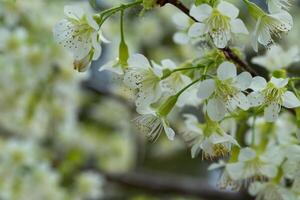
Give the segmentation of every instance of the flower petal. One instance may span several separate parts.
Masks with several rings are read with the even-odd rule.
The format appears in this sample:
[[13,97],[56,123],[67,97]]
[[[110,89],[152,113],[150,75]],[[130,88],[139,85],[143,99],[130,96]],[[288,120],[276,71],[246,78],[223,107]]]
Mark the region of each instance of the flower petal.
[[146,69],[150,67],[150,64],[148,60],[144,55],[140,54],[134,54],[129,57],[128,62],[129,68],[142,68]]
[[248,161],[254,159],[256,156],[256,151],[249,147],[248,147],[241,149],[238,157],[238,160],[242,162]]
[[267,85],[267,81],[262,77],[261,76],[257,76],[253,78],[251,84],[249,88],[250,88],[255,91],[260,91],[264,89]]
[[233,97],[236,102],[236,105],[240,108],[244,110],[248,110],[250,106],[249,103],[248,99],[247,98],[244,93],[240,92],[238,93]]
[[289,91],[287,91],[283,94],[282,99],[283,97],[283,106],[287,108],[292,108],[299,107],[300,105],[300,101],[293,92]]
[[250,73],[248,72],[243,72],[239,74],[236,78],[235,83],[235,87],[239,88],[241,90],[246,90],[251,85],[252,81],[252,77]]
[[223,62],[218,68],[217,71],[217,75],[220,80],[224,80],[228,79],[233,78],[237,75],[237,71],[236,67],[233,63],[227,61]]
[[231,19],[235,19],[237,17],[239,13],[239,9],[232,4],[227,2],[228,1],[222,1],[218,4],[217,8],[222,14],[231,18]]
[[207,113],[210,119],[214,121],[219,121],[223,119],[226,113],[226,109],[224,103],[219,100],[215,98],[208,100],[207,109]]
[[289,79],[287,78],[283,79],[285,78],[279,78],[271,77],[271,78],[270,82],[274,84],[277,88],[281,88],[285,87],[288,83]]
[[264,94],[261,92],[253,92],[251,93],[247,96],[250,108],[251,107],[256,107],[263,104],[264,100]]
[[198,37],[203,35],[207,33],[208,31],[208,30],[205,24],[201,23],[195,23],[189,28],[188,35],[190,37]]
[[240,19],[233,19],[235,20],[231,20],[231,31],[234,33],[238,34],[240,33],[245,34],[249,34],[248,30],[245,25],[243,21]]
[[174,34],[173,39],[175,43],[185,45],[183,44],[188,44],[189,40],[189,36],[185,33],[182,32],[178,32]]
[[273,122],[277,120],[280,110],[280,105],[276,103],[273,102],[264,109],[264,117],[267,122]]
[[192,16],[199,21],[201,21],[201,22],[207,18],[211,15],[212,11],[213,10],[211,6],[207,4],[200,4],[202,5],[195,7],[197,6],[193,5],[190,11],[190,15]]
[[84,15],[85,14],[83,9],[81,7],[72,5],[73,6],[69,5],[66,5],[64,8],[64,14],[68,17],[75,19],[81,19]]
[[204,99],[206,99],[210,97],[214,91],[215,89],[215,81],[212,79],[207,79],[203,81],[199,84],[199,85],[197,94],[199,98]]

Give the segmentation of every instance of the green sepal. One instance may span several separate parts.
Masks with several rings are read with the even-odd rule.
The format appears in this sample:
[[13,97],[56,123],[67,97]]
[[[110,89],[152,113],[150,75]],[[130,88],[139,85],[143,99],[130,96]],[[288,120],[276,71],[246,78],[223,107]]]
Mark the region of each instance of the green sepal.
[[125,41],[122,40],[120,43],[119,48],[119,62],[122,67],[127,67],[128,65],[128,61],[127,63],[129,56],[129,52],[127,44],[126,45]]

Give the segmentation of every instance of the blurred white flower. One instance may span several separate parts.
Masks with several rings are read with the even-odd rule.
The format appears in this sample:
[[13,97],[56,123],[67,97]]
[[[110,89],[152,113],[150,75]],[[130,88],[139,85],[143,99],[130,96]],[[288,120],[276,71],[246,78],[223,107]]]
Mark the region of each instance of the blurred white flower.
[[76,179],[76,193],[80,198],[81,199],[99,199],[104,193],[103,189],[104,179],[100,174],[97,174],[93,172],[82,172]]
[[272,45],[265,55],[261,56],[254,57],[252,60],[252,63],[257,64],[263,67],[264,67],[270,71],[272,71],[280,69],[289,67],[292,63],[300,61],[300,55],[298,47],[295,46],[290,48],[288,51],[284,51],[279,45]]
[[292,4],[291,6],[293,0],[267,0],[268,8],[271,13],[280,12],[282,9],[287,10],[292,6]]

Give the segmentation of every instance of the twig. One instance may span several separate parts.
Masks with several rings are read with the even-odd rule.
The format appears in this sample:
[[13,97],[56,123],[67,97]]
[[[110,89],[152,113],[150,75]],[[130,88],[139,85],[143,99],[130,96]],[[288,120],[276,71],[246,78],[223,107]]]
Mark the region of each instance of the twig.
[[[228,47],[225,48],[219,48],[224,54],[227,59],[232,61],[238,65],[245,70],[249,72],[253,75],[257,75],[259,74],[244,61],[240,58]],[[158,0],[157,3],[158,5],[163,6],[168,3],[175,6],[176,7],[196,22],[198,22],[199,21],[192,16],[191,17],[189,10],[183,3],[178,0]]]

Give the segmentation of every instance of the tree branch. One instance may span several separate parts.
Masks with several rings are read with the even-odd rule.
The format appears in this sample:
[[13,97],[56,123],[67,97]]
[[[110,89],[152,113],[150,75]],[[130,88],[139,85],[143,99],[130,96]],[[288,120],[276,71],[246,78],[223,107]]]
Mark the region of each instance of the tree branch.
[[206,181],[188,177],[182,177],[171,175],[136,172],[131,172],[129,173],[119,174],[101,173],[107,180],[114,183],[119,184],[128,188],[138,188],[143,190],[147,192],[158,194],[172,194],[193,196],[203,198],[209,200],[249,200],[250,198],[247,194],[242,192],[236,193],[231,192],[221,191],[210,186]]
[[[235,54],[229,47],[224,47],[226,48],[219,48],[224,54],[227,59],[233,62],[242,68],[246,71],[250,72],[253,75],[258,75],[258,73],[244,61]],[[170,4],[176,7],[196,22],[200,22],[192,16],[190,14],[189,10],[181,1],[177,0],[158,0],[157,3],[158,5],[163,6],[166,4]]]

